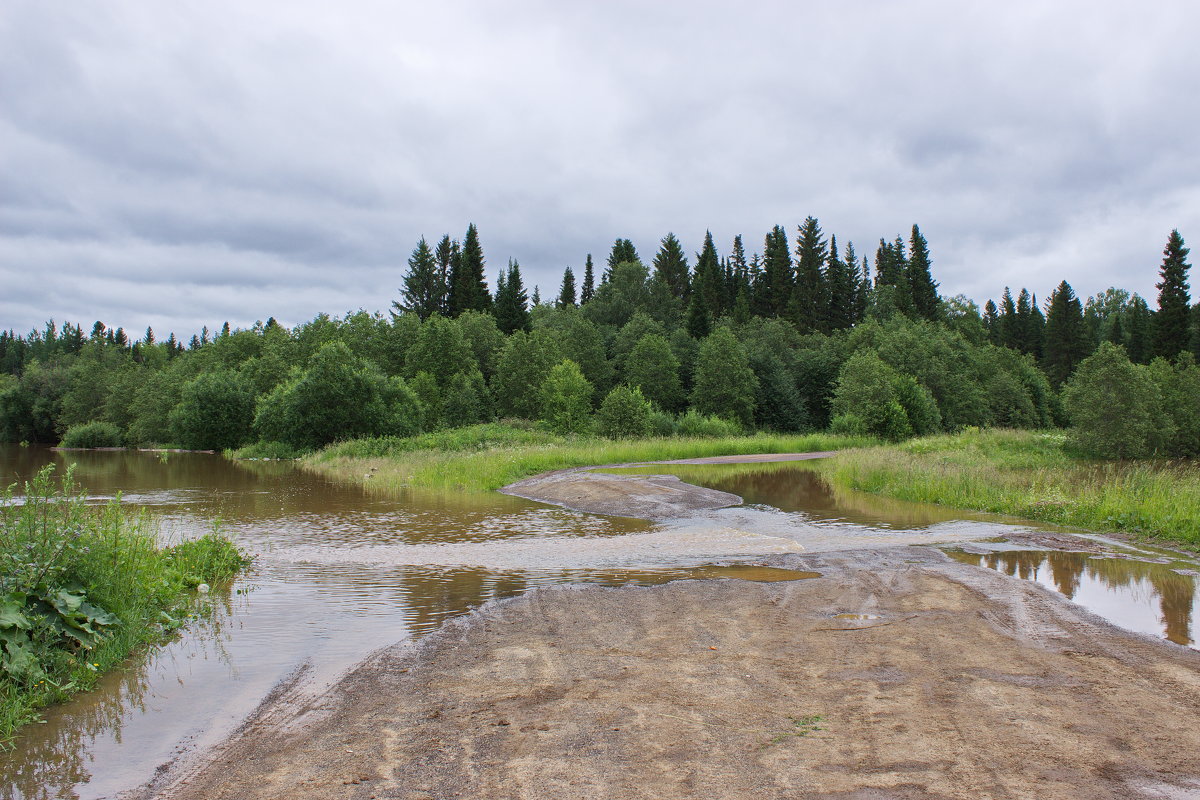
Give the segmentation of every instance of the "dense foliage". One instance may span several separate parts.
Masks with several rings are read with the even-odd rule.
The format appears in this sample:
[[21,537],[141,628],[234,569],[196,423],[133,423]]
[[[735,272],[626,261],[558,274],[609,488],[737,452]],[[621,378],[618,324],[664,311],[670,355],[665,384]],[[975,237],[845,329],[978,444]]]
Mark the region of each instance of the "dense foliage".
[[61,699],[94,681],[95,675],[125,658],[132,648],[180,625],[176,609],[186,603],[191,589],[201,583],[229,579],[243,564],[243,558],[228,540],[215,534],[163,548],[149,518],[128,516],[115,501],[99,508],[89,505],[73,484],[70,471],[56,482],[49,466],[25,485],[20,503],[14,501],[11,487],[0,495],[0,744],[40,706]]
[[1075,424],[1081,448],[1103,455],[1193,454],[1200,449],[1195,371],[1179,358],[1200,348],[1187,282],[1187,247],[1173,231],[1164,252],[1157,308],[1117,287],[1081,301],[1064,280],[1043,306],[1025,289],[979,308],[965,297],[940,297],[929,243],[915,224],[908,238],[880,239],[873,264],[808,217],[790,238],[781,225],[766,235],[761,252],[749,254],[740,235],[724,257],[709,233],[691,265],[679,238],[668,233],[654,257],[644,261],[629,239],[617,239],[606,261],[585,260],[580,286],[569,267],[550,303],[532,302],[515,259],[501,270],[495,296],[488,292],[480,233],[472,224],[461,243],[446,235],[434,246],[422,239],[413,251],[390,317],[361,311],[338,318],[322,315],[290,330],[271,320],[244,330],[203,331],[185,346],[172,334],[160,342],[149,329],[139,340],[96,321],[88,335],[78,325],[48,326],[24,336],[0,332],[0,440],[71,444],[76,446],[173,444],[202,450],[256,445],[256,452],[294,453],[357,437],[400,437],[516,417],[540,422],[548,431],[629,436],[725,432],[835,430],[895,439],[971,426],[1030,428]]

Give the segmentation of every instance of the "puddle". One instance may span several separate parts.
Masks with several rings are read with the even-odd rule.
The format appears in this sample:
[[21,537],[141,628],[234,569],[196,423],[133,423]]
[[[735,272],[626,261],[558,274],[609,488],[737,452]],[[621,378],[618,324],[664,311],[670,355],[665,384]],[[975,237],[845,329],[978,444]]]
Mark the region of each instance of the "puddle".
[[993,569],[1015,577],[1033,581],[1058,592],[1092,612],[1123,628],[1160,637],[1199,650],[1200,630],[1195,619],[1198,591],[1197,578],[1185,573],[1195,570],[1197,565],[1174,554],[1150,561],[1117,552],[1101,554],[1049,551],[1007,551],[979,553],[947,548],[947,554],[959,562]]

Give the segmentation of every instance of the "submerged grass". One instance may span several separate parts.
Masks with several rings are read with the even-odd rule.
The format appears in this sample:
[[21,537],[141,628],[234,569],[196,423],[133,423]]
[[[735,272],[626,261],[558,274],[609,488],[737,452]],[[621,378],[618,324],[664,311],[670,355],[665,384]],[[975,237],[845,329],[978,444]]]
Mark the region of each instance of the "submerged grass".
[[11,486],[0,497],[0,748],[20,726],[36,719],[38,709],[90,688],[101,673],[119,664],[136,648],[160,640],[182,623],[197,584],[229,581],[246,562],[233,544],[215,531],[198,539],[162,546],[155,520],[145,514],[130,515],[115,501],[101,507],[91,506],[73,483],[71,469],[57,482],[47,466],[17,494]]
[[1194,547],[1200,546],[1200,469],[1192,462],[1141,461],[1135,462],[1097,461],[1074,456],[1063,433],[996,430],[970,430],[957,434],[926,437],[898,444],[845,451],[816,467],[831,481],[843,487],[901,499],[1003,514],[1098,531],[1114,531],[1171,540]]
[[503,424],[486,424],[405,438],[362,439],[333,445],[305,459],[305,466],[339,480],[369,483],[374,489],[397,490],[408,488],[478,491],[493,490],[538,473],[565,468],[646,461],[761,453],[808,452],[869,445],[873,439],[825,434],[740,436],[717,438],[661,438],[630,440],[611,440],[599,438],[565,438],[534,429],[526,429]]

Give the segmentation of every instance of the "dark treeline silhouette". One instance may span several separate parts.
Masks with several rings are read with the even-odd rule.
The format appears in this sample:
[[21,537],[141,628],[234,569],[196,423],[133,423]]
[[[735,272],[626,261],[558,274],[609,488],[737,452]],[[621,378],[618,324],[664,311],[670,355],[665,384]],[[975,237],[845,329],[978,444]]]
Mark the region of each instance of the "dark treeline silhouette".
[[97,320],[88,334],[79,325],[51,323],[24,336],[0,331],[0,440],[80,445],[170,443],[193,448],[228,448],[262,440],[300,451],[351,437],[409,434],[505,418],[532,419],[562,433],[595,431],[624,436],[827,429],[895,438],[972,426],[1112,425],[1088,416],[1088,404],[1114,405],[1103,397],[1114,381],[1135,386],[1116,416],[1146,424],[1111,435],[1145,442],[1110,454],[1200,453],[1200,431],[1193,434],[1186,415],[1200,411],[1199,306],[1190,306],[1185,241],[1173,230],[1163,253],[1157,307],[1118,287],[1081,301],[1064,280],[1042,304],[1024,288],[978,306],[967,297],[940,297],[929,244],[916,224],[906,237],[879,240],[873,261],[808,218],[793,231],[776,225],[752,253],[739,234],[724,255],[709,232],[692,258],[670,232],[650,259],[643,259],[630,239],[618,239],[598,265],[588,253],[580,275],[569,266],[548,303],[527,291],[518,261],[510,259],[490,292],[480,232],[471,224],[461,242],[446,234],[434,246],[422,238],[413,249],[389,316],[360,311],[338,318],[323,314],[290,330],[271,320],[243,329],[160,339],[149,329],[138,340]]

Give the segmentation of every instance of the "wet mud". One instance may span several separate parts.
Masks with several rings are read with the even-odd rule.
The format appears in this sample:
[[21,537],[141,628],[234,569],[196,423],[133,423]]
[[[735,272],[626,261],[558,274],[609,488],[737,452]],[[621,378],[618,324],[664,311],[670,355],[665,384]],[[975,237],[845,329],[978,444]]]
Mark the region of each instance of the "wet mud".
[[735,580],[681,581],[653,587],[560,587],[489,604],[418,642],[381,650],[319,700],[266,702],[250,723],[199,771],[165,774],[143,797],[206,798],[698,798],[1147,798],[1196,796],[1200,786],[1200,653],[1117,628],[1034,582],[958,562],[936,549],[920,547],[772,557],[772,567],[822,573],[813,579],[764,583]]
[[699,511],[723,508],[741,504],[742,498],[737,495],[685,483],[674,475],[615,475],[572,469],[541,474],[509,485],[501,489],[502,493],[585,512],[652,520],[670,519],[688,516]]

